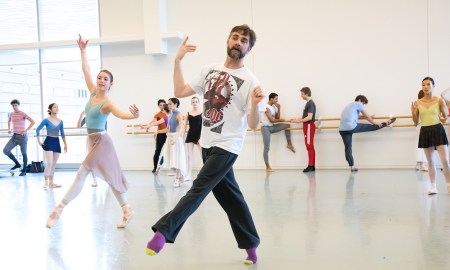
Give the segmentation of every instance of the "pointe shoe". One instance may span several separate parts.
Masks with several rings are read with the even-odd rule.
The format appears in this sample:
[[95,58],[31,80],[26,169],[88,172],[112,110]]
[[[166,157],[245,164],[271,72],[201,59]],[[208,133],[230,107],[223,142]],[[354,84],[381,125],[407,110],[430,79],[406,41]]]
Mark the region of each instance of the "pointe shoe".
[[161,168],[161,166],[158,166],[155,171],[154,173],[157,175],[159,172]]
[[117,224],[117,228],[125,228],[129,223],[134,216],[135,212],[133,210],[129,205],[125,205],[122,207],[123,211],[123,218],[122,222]]
[[50,183],[48,187],[51,188],[59,188],[62,186],[60,184],[52,183]]
[[296,153],[296,151],[294,147],[292,146],[294,145],[287,145],[287,148],[293,152],[294,153]]
[[435,186],[431,186],[429,192],[428,190],[428,195],[434,195],[438,194],[438,191],[436,187]]
[[93,187],[97,187],[98,183],[97,185],[97,182],[94,182],[90,185]]
[[48,181],[49,180],[45,180],[44,185],[42,186],[44,189],[48,189],[49,188]]
[[428,171],[428,170],[427,166],[426,166],[422,164],[421,166],[420,164],[420,171]]
[[59,205],[55,207],[55,208],[50,215],[47,221],[46,226],[48,228],[52,228],[58,221],[62,213],[63,209],[64,208]]

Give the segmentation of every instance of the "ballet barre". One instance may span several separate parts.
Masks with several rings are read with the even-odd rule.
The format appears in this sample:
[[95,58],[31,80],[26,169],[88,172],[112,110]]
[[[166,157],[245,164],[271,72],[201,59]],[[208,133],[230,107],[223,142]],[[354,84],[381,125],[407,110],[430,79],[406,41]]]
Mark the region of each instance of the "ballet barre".
[[[73,136],[71,137],[78,136],[85,136],[87,135],[85,127],[77,128],[79,127],[65,127],[64,130],[80,130],[80,133],[66,133],[65,136]],[[13,134],[12,132],[10,133],[6,133],[10,130],[6,129],[0,129],[0,132],[4,132],[6,134],[0,134],[0,138],[11,138]],[[28,134],[29,133],[34,131],[37,129],[32,129],[27,133],[30,138],[31,137],[38,137],[34,134]],[[41,134],[43,135],[39,135],[39,137],[44,137],[48,136],[45,134]],[[44,127],[43,131],[47,130]]]
[[[321,130],[339,129],[339,126],[335,125],[324,125],[324,122],[329,122],[340,121],[340,117],[320,117],[315,119],[316,125],[316,130],[320,131]],[[406,115],[408,116],[398,115],[393,115],[389,116],[375,116],[371,119],[380,120],[387,120],[392,118],[401,119],[412,119],[412,116]],[[412,123],[404,124],[395,123],[388,126],[394,128],[415,127],[416,125]],[[144,135],[153,134],[156,132],[150,131],[149,132],[143,131],[129,131],[125,134],[132,135]],[[129,128],[134,128],[144,126],[147,124],[127,124],[126,127]],[[285,130],[303,130],[303,127],[290,127]],[[301,123],[297,123],[288,121],[284,121],[279,123],[298,124],[303,124]],[[247,129],[247,131],[260,131],[261,129],[260,127],[255,129]],[[364,120],[366,118],[360,118],[360,120]],[[448,125],[447,123],[443,125]]]

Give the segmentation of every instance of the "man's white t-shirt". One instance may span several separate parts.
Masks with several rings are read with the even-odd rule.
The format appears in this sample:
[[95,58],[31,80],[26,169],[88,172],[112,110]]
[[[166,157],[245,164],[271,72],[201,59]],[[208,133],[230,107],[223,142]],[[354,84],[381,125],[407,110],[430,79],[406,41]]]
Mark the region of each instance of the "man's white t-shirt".
[[[222,64],[213,64],[203,68],[201,74],[195,79],[188,84],[195,92],[203,97],[204,104],[202,129],[201,136],[203,148],[218,147],[238,155],[242,148],[248,126],[247,117],[251,108],[252,92],[255,87],[259,85],[259,81],[251,71],[245,66],[238,69],[231,69],[227,68]],[[258,105],[258,112],[264,109],[264,98]]]

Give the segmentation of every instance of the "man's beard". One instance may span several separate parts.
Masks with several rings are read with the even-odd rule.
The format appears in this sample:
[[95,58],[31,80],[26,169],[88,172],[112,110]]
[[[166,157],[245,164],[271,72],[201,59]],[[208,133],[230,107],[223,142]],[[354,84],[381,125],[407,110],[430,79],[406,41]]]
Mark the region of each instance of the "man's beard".
[[232,47],[233,48],[227,48],[227,52],[228,56],[234,60],[239,60],[245,57],[245,53],[243,53],[240,49]]

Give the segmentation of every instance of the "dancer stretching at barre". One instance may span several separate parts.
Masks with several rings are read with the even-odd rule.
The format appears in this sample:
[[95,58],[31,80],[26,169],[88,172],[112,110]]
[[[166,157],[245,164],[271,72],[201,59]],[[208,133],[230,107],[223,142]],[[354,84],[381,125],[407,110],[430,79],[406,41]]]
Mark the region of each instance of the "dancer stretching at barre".
[[[368,104],[368,99],[362,95],[358,95],[355,99],[355,101],[347,105],[344,109],[341,115],[339,130],[341,136],[344,143],[345,149],[345,156],[348,163],[352,172],[359,171],[354,165],[354,161],[352,153],[352,134],[357,133],[366,132],[378,130],[387,126],[395,122],[396,118],[392,118],[385,122],[379,123],[375,122],[369,114],[364,110],[364,105]],[[372,124],[368,124],[358,123],[359,118],[365,119]],[[361,113],[362,117],[359,117]]]

